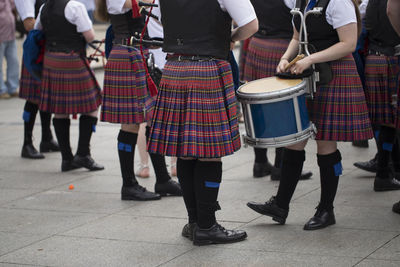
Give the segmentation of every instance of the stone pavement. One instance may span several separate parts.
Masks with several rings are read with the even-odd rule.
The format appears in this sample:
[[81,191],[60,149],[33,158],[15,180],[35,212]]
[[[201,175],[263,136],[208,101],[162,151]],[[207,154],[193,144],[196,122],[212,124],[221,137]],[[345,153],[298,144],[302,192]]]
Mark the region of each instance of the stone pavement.
[[[314,214],[319,198],[319,172],[316,162],[316,145],[312,140],[308,145],[305,169],[313,171],[314,175],[311,180],[300,182],[291,205],[291,210],[286,225],[277,225],[268,217],[257,214],[245,206],[248,201],[264,201],[277,192],[278,182],[272,182],[269,177],[258,179],[252,177],[253,152],[251,148],[244,148],[223,160],[223,179],[219,200],[223,210],[217,212],[217,219],[228,228],[239,228],[248,231],[248,240],[234,244],[197,247],[179,234],[186,221],[186,214],[182,199],[178,197],[166,197],[158,201],[148,202],[120,201],[121,179],[116,144],[119,126],[100,122],[92,140],[92,154],[95,159],[106,166],[105,171],[91,172],[81,169],[66,173],[60,173],[61,157],[59,153],[46,154],[45,160],[30,160],[20,158],[20,152],[23,136],[22,112],[24,101],[15,98],[0,101],[0,266],[218,266],[400,266],[400,215],[391,212],[392,204],[400,199],[400,192],[375,193],[372,189],[373,175],[354,168],[353,162],[368,160],[374,156],[375,150],[372,140],[369,149],[356,148],[347,143],[341,143],[338,148],[342,151],[344,172],[340,179],[340,184],[335,204],[337,224],[326,229],[308,232],[302,230],[304,223]],[[76,150],[78,123],[75,119],[71,127],[71,143]],[[154,171],[149,179],[140,179],[141,184],[152,190],[154,185]],[[38,117],[34,132],[36,148],[40,141],[40,120]],[[99,69],[96,74],[101,83],[103,73]],[[274,152],[270,150],[268,158],[273,159]],[[71,183],[76,187],[69,191]],[[242,134],[245,128],[241,125]]]

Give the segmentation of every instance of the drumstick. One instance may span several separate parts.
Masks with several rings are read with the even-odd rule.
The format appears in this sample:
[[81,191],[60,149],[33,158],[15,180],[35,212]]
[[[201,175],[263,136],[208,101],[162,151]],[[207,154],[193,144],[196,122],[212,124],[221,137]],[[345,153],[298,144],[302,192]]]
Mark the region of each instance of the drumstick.
[[298,61],[304,58],[305,56],[304,54],[300,54],[298,55],[285,67],[285,71],[288,69]]

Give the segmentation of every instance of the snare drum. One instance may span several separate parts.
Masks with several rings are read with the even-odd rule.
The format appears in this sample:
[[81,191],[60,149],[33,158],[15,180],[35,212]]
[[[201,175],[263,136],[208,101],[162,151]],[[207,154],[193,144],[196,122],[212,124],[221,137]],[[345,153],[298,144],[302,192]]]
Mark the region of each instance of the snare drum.
[[309,121],[308,112],[306,106],[305,94],[307,90],[306,81],[299,79],[281,79],[276,76],[257,80],[244,84],[238,89],[237,96],[242,106],[246,130],[246,135],[243,135],[244,143],[259,148],[278,147],[282,147],[295,144],[306,139],[314,136],[316,132],[314,125]]

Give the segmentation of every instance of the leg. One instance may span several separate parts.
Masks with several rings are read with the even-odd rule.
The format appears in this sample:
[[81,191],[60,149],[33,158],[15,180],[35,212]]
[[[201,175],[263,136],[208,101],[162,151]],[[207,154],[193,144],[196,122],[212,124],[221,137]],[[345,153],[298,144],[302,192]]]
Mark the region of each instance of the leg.
[[273,167],[269,162],[267,156],[267,149],[259,148],[254,148],[255,158],[255,160],[253,168],[253,177],[256,178],[260,178],[271,174]]
[[171,172],[170,170],[171,176],[175,177],[173,176],[177,176],[177,168],[176,166],[177,162],[177,158],[175,157],[171,157]]
[[140,160],[139,170],[137,170],[136,175],[137,176],[143,178],[148,178],[149,176],[149,171],[148,160],[149,156],[147,152],[146,143],[146,138],[145,134],[146,128],[146,124],[142,122],[139,129],[137,143]]
[[[163,196],[168,195],[182,196],[181,186],[176,181],[172,180],[168,173],[165,160],[165,156],[157,154],[149,153],[150,157],[155,173],[156,177],[155,192]],[[148,125],[146,128],[146,136],[148,140],[150,132],[150,127]]]
[[5,54],[7,62],[7,80],[6,84],[8,89],[8,93],[12,96],[17,96],[17,89],[19,85],[19,63],[17,53],[16,40],[13,40],[5,43],[7,43]]
[[337,149],[336,142],[330,141],[317,141],[318,149],[317,159],[320,170],[321,192],[320,202],[318,206],[317,211],[313,217],[308,221],[304,227],[304,230],[314,230],[324,228],[335,223],[335,218],[333,210],[333,204],[338,187],[339,177],[342,173],[341,154]]
[[34,146],[32,141],[33,129],[35,122],[36,117],[38,110],[38,105],[28,101],[26,101],[24,108],[23,116],[24,124],[24,143],[22,148],[21,157],[25,158],[38,159],[43,159],[44,155],[38,152]]
[[246,232],[238,230],[227,230],[216,222],[215,213],[216,210],[220,209],[217,199],[222,176],[222,163],[219,158],[214,160],[198,160],[196,163],[194,173],[194,184],[196,200],[197,214],[197,225],[193,235],[193,243],[196,245],[205,245],[217,243],[230,243],[244,240],[247,236]]
[[3,61],[5,52],[6,44],[3,42],[1,42],[0,45],[0,99],[6,99],[10,97],[8,93],[7,92],[7,87],[3,78],[4,77],[3,70]]
[[97,117],[97,111],[90,114],[84,114],[80,116],[79,125],[79,136],[78,147],[76,155],[74,158],[74,163],[91,171],[103,170],[105,167],[95,162],[91,156],[90,149],[90,142],[92,135],[92,133],[96,131]]
[[[281,173],[283,154],[284,148],[276,148],[275,151],[275,157],[274,168],[272,171],[271,176],[271,180],[276,181],[280,180],[281,178]],[[299,179],[300,180],[307,180],[311,178],[312,174],[312,172],[310,171],[302,171],[301,175]]]
[[40,145],[40,152],[42,153],[56,151],[60,151],[59,146],[57,142],[53,139],[52,133],[50,128],[51,122],[51,113],[43,111],[40,111],[39,114],[40,114],[42,131],[42,139]]
[[121,200],[139,200],[143,201],[148,200],[157,200],[161,198],[159,194],[155,194],[146,190],[145,188],[140,186],[137,181],[134,174],[134,160],[135,148],[137,140],[137,134],[139,126],[138,124],[132,125],[123,124],[119,133],[117,146],[118,148],[118,153],[123,183],[121,190]]
[[[377,171],[377,166],[378,152],[377,154],[376,152],[375,157],[368,161],[364,162],[355,162],[354,165],[356,167],[363,170],[370,172],[376,173]],[[374,133],[374,138],[377,149],[378,147],[378,139],[380,131],[380,125],[374,124],[372,124],[372,126]]]

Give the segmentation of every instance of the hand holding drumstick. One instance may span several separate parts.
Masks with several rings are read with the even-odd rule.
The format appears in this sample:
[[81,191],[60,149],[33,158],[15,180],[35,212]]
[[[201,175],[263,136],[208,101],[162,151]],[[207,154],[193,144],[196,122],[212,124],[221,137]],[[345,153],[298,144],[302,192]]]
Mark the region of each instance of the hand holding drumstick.
[[312,63],[311,62],[308,56],[307,58],[304,54],[300,54],[295,57],[290,63],[285,59],[281,59],[281,60],[277,68],[277,73],[280,73],[285,72],[289,69],[292,74],[297,75],[295,74],[300,74],[305,70],[310,67]]

